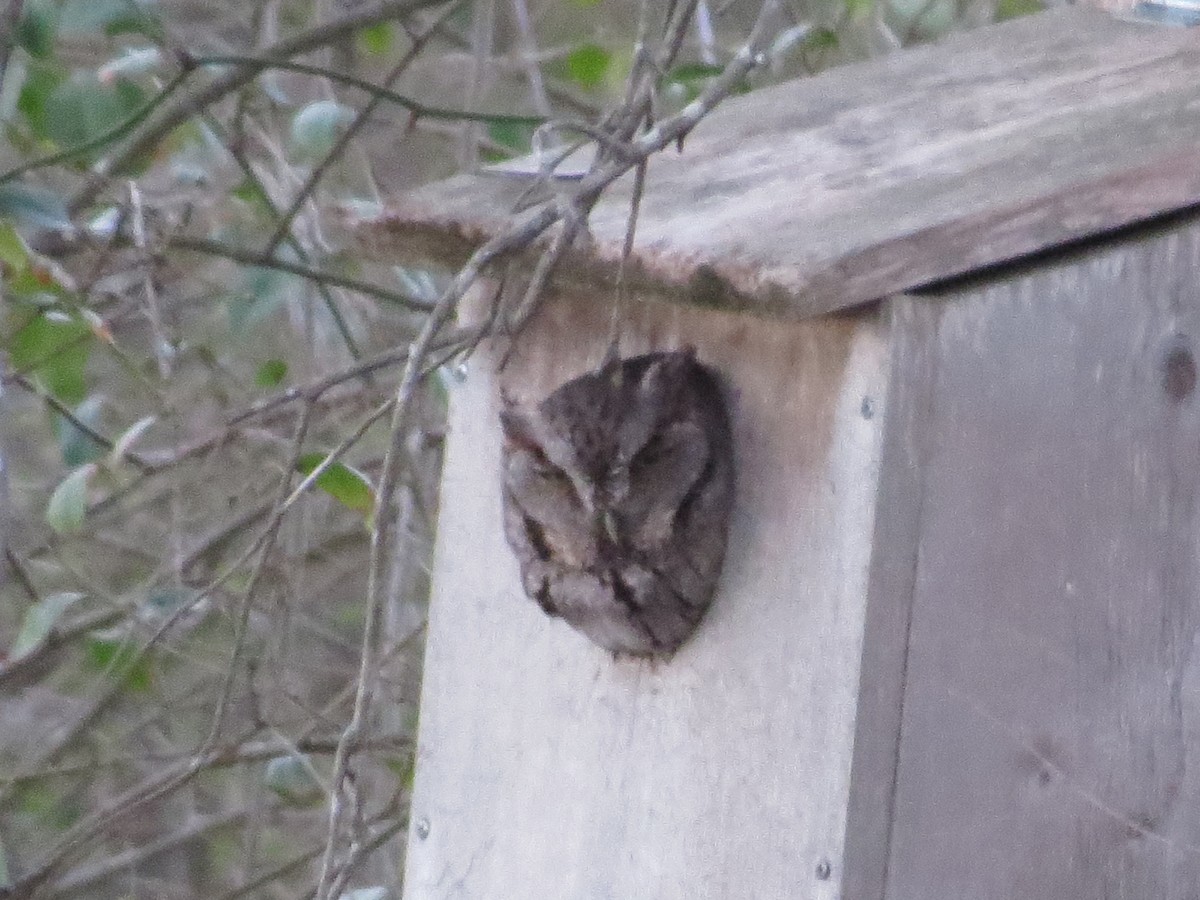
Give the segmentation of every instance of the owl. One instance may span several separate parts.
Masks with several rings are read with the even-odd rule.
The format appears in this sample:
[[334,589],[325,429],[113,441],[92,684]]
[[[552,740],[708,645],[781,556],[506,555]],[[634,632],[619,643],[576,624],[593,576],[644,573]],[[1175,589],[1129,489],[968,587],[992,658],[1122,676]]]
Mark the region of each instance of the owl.
[[717,377],[687,349],[610,360],[597,369],[562,385],[533,408],[524,408],[505,399],[501,420],[504,438],[502,483],[505,534],[519,562],[524,590],[548,615],[559,617],[607,651],[630,656],[670,656],[696,627],[712,599],[724,556],[728,519],[735,485],[729,418]]

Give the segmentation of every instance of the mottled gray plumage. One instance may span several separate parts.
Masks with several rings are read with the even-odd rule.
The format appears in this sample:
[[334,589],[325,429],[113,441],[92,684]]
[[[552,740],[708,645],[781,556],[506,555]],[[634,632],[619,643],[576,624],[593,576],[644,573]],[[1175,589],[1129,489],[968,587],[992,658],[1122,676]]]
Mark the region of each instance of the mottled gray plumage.
[[531,410],[507,403],[501,417],[504,431],[503,492],[506,535],[519,560],[525,591],[550,615],[562,618],[597,644],[615,653],[645,656],[672,654],[694,629],[711,601],[723,559],[734,476],[729,421],[716,377],[686,349],[612,361],[561,386]]

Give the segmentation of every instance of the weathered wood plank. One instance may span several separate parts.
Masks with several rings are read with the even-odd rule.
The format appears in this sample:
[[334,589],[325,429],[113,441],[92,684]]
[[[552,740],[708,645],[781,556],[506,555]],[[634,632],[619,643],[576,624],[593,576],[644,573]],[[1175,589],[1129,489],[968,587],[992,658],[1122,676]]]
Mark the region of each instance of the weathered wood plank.
[[[888,351],[886,331],[874,313],[787,325],[646,302],[628,311],[625,352],[690,344],[726,378],[735,429],[738,488],[727,559],[716,600],[696,634],[667,662],[616,660],[559,621],[550,620],[522,593],[515,561],[502,536],[498,481],[499,435],[493,356],[475,356],[467,380],[454,391],[437,545],[406,882],[407,900],[456,898],[741,898],[831,900],[840,894],[845,817]],[[505,375],[511,392],[535,397],[596,363],[603,354],[610,310],[591,295],[547,302]]]
[[848,900],[884,900],[901,728],[913,589],[916,575],[921,498],[933,377],[933,350],[924,302],[899,296],[889,303],[892,357],[869,579],[847,825],[843,895]]
[[1178,224],[1173,230],[931,298],[917,312],[917,328],[931,333],[935,375],[923,466],[919,537],[887,891],[889,900],[937,897],[1040,900],[1180,900],[1200,896],[1200,569],[1196,496],[1200,469],[1200,416],[1193,355],[1200,341],[1200,226]]
[[[12,402],[3,384],[0,382],[0,550],[7,552],[10,546],[12,520],[15,518],[11,509],[11,497],[9,487],[9,475],[11,468],[10,448],[11,444],[10,427],[3,427],[13,421]],[[10,567],[6,558],[0,565],[0,588],[8,581]],[[0,370],[8,371],[7,355],[0,350]]]
[[[651,162],[629,282],[641,294],[797,318],[841,308],[1096,234],[1200,201],[1200,30],[1164,28],[1122,21],[1094,9],[1064,8],[730,100],[690,136],[681,154],[666,152]],[[384,216],[357,226],[363,243],[386,258],[457,265],[474,246],[503,229],[515,202],[531,186],[528,177],[479,175],[454,178],[398,199]],[[563,282],[594,288],[612,282],[624,235],[630,185],[619,182],[592,214],[593,242],[573,254],[559,274]]]

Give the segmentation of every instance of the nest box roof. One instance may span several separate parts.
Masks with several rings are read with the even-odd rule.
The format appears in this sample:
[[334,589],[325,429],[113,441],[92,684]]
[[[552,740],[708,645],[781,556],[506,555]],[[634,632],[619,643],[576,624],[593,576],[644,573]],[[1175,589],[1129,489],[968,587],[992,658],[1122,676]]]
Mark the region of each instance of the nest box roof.
[[[682,146],[651,157],[637,227],[634,257],[626,273],[632,289],[671,299],[793,317],[828,312],[1086,238],[1200,203],[1200,31],[1123,21],[1095,9],[1067,7],[730,99],[699,125]],[[357,237],[375,256],[403,262],[456,267],[481,243],[504,230],[533,176],[484,172],[439,182],[395,199],[380,217],[357,224]],[[571,251],[555,277],[579,285],[611,282],[624,239],[632,182],[628,176],[608,189],[589,218],[592,239]]]

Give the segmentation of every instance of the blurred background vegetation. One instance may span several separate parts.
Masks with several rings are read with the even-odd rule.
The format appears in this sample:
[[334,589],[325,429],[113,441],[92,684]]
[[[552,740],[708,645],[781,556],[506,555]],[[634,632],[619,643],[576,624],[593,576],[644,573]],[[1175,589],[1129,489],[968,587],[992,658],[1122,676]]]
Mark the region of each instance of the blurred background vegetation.
[[[462,359],[438,360],[420,382],[401,439],[394,531],[379,533],[375,496],[389,438],[387,415],[405,353],[452,274],[366,263],[358,257],[345,225],[404,188],[527,152],[541,123],[559,118],[597,123],[621,101],[634,60],[637,23],[683,18],[685,39],[654,83],[655,115],[668,115],[696,97],[733,57],[760,13],[761,0],[458,0],[157,0],[9,0],[0,11],[0,351],[2,355],[0,506],[0,896],[174,898],[341,896],[377,900],[399,896],[445,399]],[[1035,0],[792,0],[774,6],[761,63],[736,89],[747,90],[1039,8]],[[369,666],[361,663],[372,534],[387,577]],[[366,680],[375,699],[365,728],[346,728]]]

